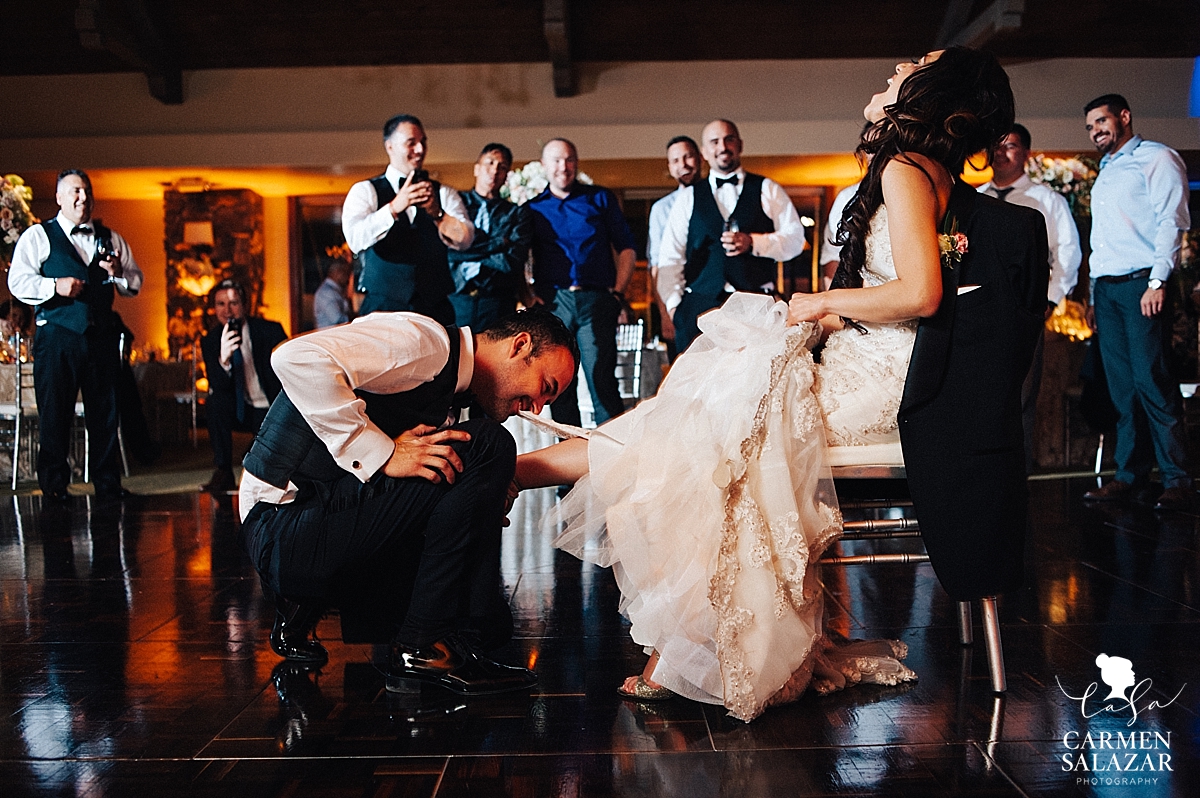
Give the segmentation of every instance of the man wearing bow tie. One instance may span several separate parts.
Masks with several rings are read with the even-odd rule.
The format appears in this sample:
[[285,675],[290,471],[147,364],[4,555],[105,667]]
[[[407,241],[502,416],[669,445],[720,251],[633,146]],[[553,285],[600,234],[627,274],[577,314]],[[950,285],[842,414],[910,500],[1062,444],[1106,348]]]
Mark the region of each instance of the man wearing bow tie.
[[720,306],[732,291],[771,293],[775,289],[776,262],[790,260],[803,252],[805,241],[804,229],[789,197],[780,185],[760,175],[746,172],[741,166],[743,144],[736,125],[727,120],[713,120],[703,130],[700,150],[711,168],[707,180],[698,180],[681,195],[673,207],[659,248],[658,291],[674,321],[677,351],[682,352],[699,333],[696,319],[706,311]]
[[89,442],[89,469],[97,497],[110,500],[122,497],[116,394],[116,381],[120,370],[119,338],[112,308],[114,292],[135,297],[144,278],[122,236],[91,219],[94,200],[90,179],[84,171],[69,169],[57,176],[56,197],[61,212],[53,219],[28,228],[17,242],[7,280],[13,296],[35,307],[37,330],[34,342],[34,380],[39,419],[38,481],[46,500],[65,501],[71,472],[67,457],[77,392],[82,391]]

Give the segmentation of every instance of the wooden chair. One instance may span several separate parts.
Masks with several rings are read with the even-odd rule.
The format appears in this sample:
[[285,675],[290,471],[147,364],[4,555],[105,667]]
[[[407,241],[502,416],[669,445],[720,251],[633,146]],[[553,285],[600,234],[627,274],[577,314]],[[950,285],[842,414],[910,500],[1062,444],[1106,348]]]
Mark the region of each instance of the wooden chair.
[[[829,447],[827,454],[843,514],[860,515],[865,517],[844,521],[841,541],[920,539],[918,520],[912,516],[912,502],[907,497],[906,473],[900,443],[870,446]],[[982,619],[992,690],[999,694],[1007,690],[996,596],[981,598]],[[927,553],[878,553],[842,556],[840,544],[827,552],[819,562],[839,566],[896,563],[911,564],[929,562]],[[960,642],[965,646],[974,643],[971,602],[958,602],[958,625]],[[878,511],[901,507],[908,515],[898,518],[878,518]]]

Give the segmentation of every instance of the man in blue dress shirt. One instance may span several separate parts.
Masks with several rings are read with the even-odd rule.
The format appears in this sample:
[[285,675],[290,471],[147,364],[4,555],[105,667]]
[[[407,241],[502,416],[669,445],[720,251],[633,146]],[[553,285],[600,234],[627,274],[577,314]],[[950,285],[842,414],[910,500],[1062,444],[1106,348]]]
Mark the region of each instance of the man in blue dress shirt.
[[[528,203],[533,223],[534,291],[576,336],[581,353],[581,365],[587,378],[597,425],[624,411],[616,377],[616,329],[626,288],[633,274],[635,259],[635,241],[612,190],[578,183],[578,151],[570,141],[559,138],[545,143],[541,159],[549,180],[549,188]],[[575,382],[551,406],[553,418],[564,423],[580,425]]]
[[1163,311],[1166,282],[1179,257],[1182,233],[1190,227],[1188,182],[1185,164],[1173,149],[1134,135],[1130,107],[1123,96],[1111,94],[1097,98],[1085,106],[1087,131],[1102,157],[1091,197],[1092,217],[1090,272],[1094,280],[1093,311],[1110,394],[1119,413],[1115,480],[1084,495],[1089,500],[1108,501],[1126,498],[1144,486],[1156,459],[1164,488],[1155,509],[1174,510],[1191,506],[1191,480],[1185,468],[1186,441],[1180,394],[1166,367],[1163,336],[1170,333],[1170,323]]

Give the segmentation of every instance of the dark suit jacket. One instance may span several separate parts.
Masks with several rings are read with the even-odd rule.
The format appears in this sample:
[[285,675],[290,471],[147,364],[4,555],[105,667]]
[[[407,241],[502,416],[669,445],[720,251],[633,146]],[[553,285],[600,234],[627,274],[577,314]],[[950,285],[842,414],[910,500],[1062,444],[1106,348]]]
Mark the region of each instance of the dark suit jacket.
[[[280,323],[250,316],[248,322],[254,365],[261,386],[268,400],[272,402],[281,390],[281,384],[270,365],[270,356],[274,348],[288,338]],[[211,393],[234,395],[233,382],[230,375],[221,366],[219,361],[222,326],[217,324],[202,338],[201,346]]]
[[[936,315],[920,323],[899,413],[900,432],[911,495],[932,565],[945,590],[958,601],[1007,592],[1021,585],[1028,503],[1019,394],[1042,329],[1049,270],[1046,226],[1040,212],[980,195],[960,180],[953,190],[947,215],[968,238],[968,251],[953,269],[943,268],[943,300]],[[958,286],[980,285],[979,289],[958,296]]]

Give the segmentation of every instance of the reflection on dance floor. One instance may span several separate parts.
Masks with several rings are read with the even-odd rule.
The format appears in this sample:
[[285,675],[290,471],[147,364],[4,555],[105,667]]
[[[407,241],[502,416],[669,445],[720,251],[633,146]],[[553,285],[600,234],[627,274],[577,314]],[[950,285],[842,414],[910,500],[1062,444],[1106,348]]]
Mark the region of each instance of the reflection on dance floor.
[[[0,715],[0,794],[15,795],[542,795],[1088,795],[1191,796],[1200,794],[1200,546],[1195,515],[1153,513],[1148,507],[1082,507],[1083,484],[1050,480],[1031,483],[1034,513],[1026,589],[1001,603],[1009,692],[1000,698],[990,692],[983,645],[958,646],[955,610],[927,565],[828,569],[825,575],[829,630],[850,637],[895,636],[907,642],[919,682],[892,688],[867,686],[774,708],[749,725],[724,717],[720,709],[679,700],[650,706],[621,701],[614,688],[645,661],[617,611],[618,596],[610,574],[554,551],[535,522],[554,501],[552,490],[522,496],[506,534],[503,569],[519,636],[499,658],[536,668],[542,680],[532,694],[467,700],[448,694],[413,699],[386,693],[372,647],[340,644],[336,616],[319,626],[332,657],[319,671],[281,663],[266,644],[272,616],[237,542],[235,505],[204,494],[146,497],[104,510],[77,496],[64,507],[44,507],[36,496],[8,499],[0,508]],[[1095,665],[1099,653],[1129,659],[1137,681],[1126,687]]]

